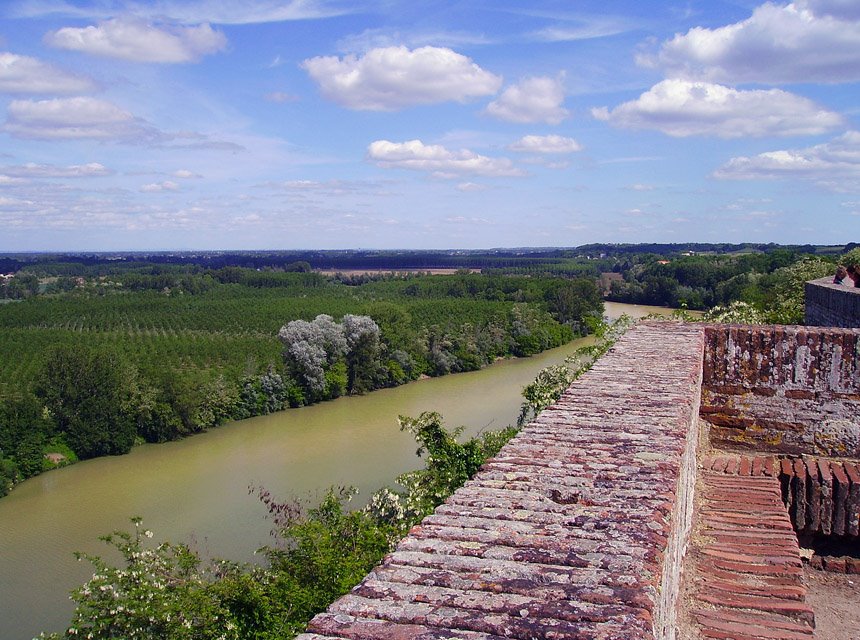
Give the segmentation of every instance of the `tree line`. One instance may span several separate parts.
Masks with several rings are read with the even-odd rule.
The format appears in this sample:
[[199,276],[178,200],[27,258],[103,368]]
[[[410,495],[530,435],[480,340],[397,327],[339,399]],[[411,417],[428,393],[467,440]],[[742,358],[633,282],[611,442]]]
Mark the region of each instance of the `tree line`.
[[[252,270],[236,269],[183,273],[170,266],[164,270],[175,279],[168,291],[122,286],[101,290],[101,277],[72,291],[39,295],[25,301],[0,306],[0,493],[5,493],[15,482],[76,459],[125,453],[137,442],[163,442],[194,434],[233,419],[240,419],[409,382],[423,375],[434,376],[480,368],[499,358],[530,355],[565,343],[588,330],[602,314],[602,299],[593,282],[581,280],[543,280],[474,274],[405,277],[351,286],[309,272],[275,273],[271,280]],[[120,283],[166,274],[123,272],[106,276]],[[183,280],[206,280],[207,286],[181,289]]]

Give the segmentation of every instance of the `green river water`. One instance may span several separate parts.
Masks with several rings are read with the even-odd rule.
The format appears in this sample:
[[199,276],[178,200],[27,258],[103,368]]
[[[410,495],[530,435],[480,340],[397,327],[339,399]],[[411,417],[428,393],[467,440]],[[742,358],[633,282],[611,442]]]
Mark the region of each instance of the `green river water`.
[[[97,537],[117,529],[128,529],[131,516],[140,516],[157,539],[191,542],[202,554],[242,561],[252,559],[253,551],[267,542],[269,527],[262,504],[248,491],[251,486],[264,486],[276,496],[307,496],[338,484],[358,487],[360,502],[404,471],[421,466],[412,437],[398,431],[397,417],[431,410],[441,412],[448,426],[465,425],[467,435],[515,423],[521,399],[520,392],[543,367],[560,362],[585,341],[576,342],[526,359],[502,361],[480,371],[417,381],[403,386],[227,424],[211,431],[177,442],[137,447],[128,455],[90,460],[27,480],[0,501],[0,640],[27,640],[42,631],[60,631],[68,623],[73,607],[67,593],[92,575],[91,566],[74,560],[73,551],[103,554],[108,548]],[[636,317],[666,309],[607,303],[607,315],[613,318],[625,313]]]

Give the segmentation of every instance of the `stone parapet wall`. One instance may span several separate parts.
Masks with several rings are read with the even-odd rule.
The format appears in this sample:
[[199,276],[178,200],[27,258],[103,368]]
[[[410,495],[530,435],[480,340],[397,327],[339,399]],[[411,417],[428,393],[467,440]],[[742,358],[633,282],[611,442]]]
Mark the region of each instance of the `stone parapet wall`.
[[705,328],[705,344],[703,367],[702,417],[711,424],[711,441],[717,447],[769,451],[790,454],[860,457],[860,329],[850,329],[747,325],[710,325]]
[[781,490],[781,499],[795,531],[802,534],[847,537],[855,538],[860,536],[860,464],[845,460],[831,460],[809,456],[797,457],[778,457],[771,455],[741,455],[724,452],[715,452],[707,457],[703,465],[706,471],[743,477],[768,477],[778,479]]
[[805,285],[805,324],[815,326],[840,327],[860,327],[860,288],[851,286],[834,284],[831,277],[808,281]]
[[760,395],[783,395],[789,398],[813,399],[816,394],[850,395],[860,399],[860,330],[774,325],[707,325],[705,329],[705,342],[703,384],[705,388],[731,393],[756,392]]
[[694,626],[686,636],[696,640],[812,640],[814,636],[814,612],[806,600],[798,542],[782,500],[780,483],[775,474],[775,459],[756,459],[721,456],[706,456],[703,460],[697,508],[696,529],[687,568],[687,591],[690,608],[687,614]]
[[[682,563],[691,527],[702,360],[703,327],[673,323],[644,323],[632,329],[552,406],[525,428],[470,481],[413,530],[362,583],[313,620],[302,640],[396,638],[404,640],[520,638],[662,640],[675,639]],[[663,366],[669,353],[672,366]]]

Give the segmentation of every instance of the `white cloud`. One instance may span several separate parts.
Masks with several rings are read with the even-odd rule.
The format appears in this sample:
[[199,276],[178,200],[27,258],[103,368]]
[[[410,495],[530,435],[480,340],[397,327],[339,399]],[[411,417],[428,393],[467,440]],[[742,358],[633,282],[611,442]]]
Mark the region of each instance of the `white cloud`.
[[134,19],[111,19],[85,28],[66,27],[46,34],[44,41],[54,47],[96,55],[140,62],[163,63],[182,63],[195,61],[206,55],[222,50],[226,47],[227,41],[223,33],[213,30],[209,24],[190,27],[158,26]]
[[607,37],[624,33],[635,27],[625,18],[606,16],[588,16],[563,20],[552,25],[532,33],[531,37],[539,41],[554,42],[564,42],[586,40]]
[[173,172],[173,176],[180,179],[187,179],[199,178],[203,177],[199,174],[186,169],[180,169]]
[[292,180],[280,183],[270,183],[262,185],[271,188],[281,189],[295,193],[301,192],[335,196],[347,195],[370,190],[375,189],[378,185],[372,182],[353,181],[332,179],[327,181],[305,180]]
[[490,225],[492,224],[489,219],[478,217],[452,216],[443,219],[443,221],[450,224],[459,225]]
[[714,29],[696,27],[665,42],[656,55],[642,55],[637,59],[642,65],[663,67],[670,75],[728,83],[751,82],[775,83],[810,82],[851,82],[860,79],[860,7],[855,0],[805,0],[786,5],[779,5],[768,2],[756,8],[751,17],[743,21]]
[[818,16],[832,16],[852,20],[860,20],[860,5],[854,0],[796,0],[794,4],[801,8],[805,8],[811,11]]
[[0,209],[20,210],[27,209],[32,209],[35,205],[34,201],[11,198],[0,196]]
[[96,89],[96,84],[92,79],[69,73],[32,57],[18,55],[7,52],[0,52],[0,93],[40,93],[63,94],[85,93]]
[[49,15],[61,15],[79,18],[106,19],[119,14],[124,14],[153,19],[162,19],[166,17],[187,24],[206,22],[221,24],[255,24],[334,17],[355,12],[355,6],[350,3],[341,3],[328,0],[243,0],[239,2],[225,2],[221,0],[159,0],[147,1],[121,0],[75,5],[59,0],[44,2],[37,0],[26,0],[13,9],[13,15],[20,17],[39,17]]
[[492,40],[482,34],[459,31],[423,31],[405,32],[393,31],[387,28],[374,28],[365,30],[360,33],[347,36],[338,42],[337,46],[340,51],[348,53],[363,53],[373,49],[400,46],[405,46],[412,48],[427,46],[444,47],[453,47],[483,45],[491,44]]
[[620,127],[635,129],[655,129],[672,136],[709,135],[723,137],[817,135],[842,125],[844,121],[840,115],[822,108],[806,98],[777,89],[742,91],[716,84],[670,79],[658,83],[634,101],[624,103],[611,110],[605,108],[591,109],[594,117]]
[[517,152],[544,154],[566,154],[581,151],[583,148],[575,139],[558,135],[536,136],[538,135],[526,135],[516,142],[508,146],[508,149]]
[[655,189],[655,187],[651,185],[639,183],[628,185],[627,189],[633,191],[640,192],[644,192],[651,191]]
[[164,181],[160,183],[152,183],[141,186],[140,191],[143,192],[150,193],[168,191],[179,191],[179,186],[176,182],[170,181]]
[[37,101],[17,100],[10,102],[7,111],[7,120],[2,129],[16,137],[50,140],[63,139],[96,139],[135,142],[156,141],[164,138],[164,134],[110,102],[90,97],[73,97]]
[[63,178],[86,177],[99,177],[112,175],[114,172],[100,163],[93,162],[81,165],[60,166],[30,163],[16,166],[8,166],[0,168],[0,173],[10,176],[25,178]]
[[810,181],[820,187],[837,192],[860,192],[860,132],[850,131],[828,142],[803,149],[769,151],[750,157],[737,157],[730,160],[714,172],[714,177],[721,179],[744,180],[773,179],[785,179]]
[[525,175],[523,171],[514,166],[509,158],[492,158],[480,155],[466,149],[451,151],[440,145],[425,145],[419,140],[413,140],[401,143],[397,143],[379,139],[368,146],[368,158],[380,166],[387,168],[399,168],[430,172],[439,177],[451,178],[466,174],[494,177],[519,176]]
[[481,184],[472,182],[464,182],[457,185],[457,189],[462,192],[479,192],[486,191],[489,187],[486,185]]
[[487,114],[504,121],[522,123],[541,123],[558,124],[568,116],[569,112],[561,106],[564,100],[563,75],[557,78],[543,77],[526,77],[519,82],[506,88],[499,98],[490,103],[485,110]]
[[502,81],[500,77],[484,70],[469,58],[446,48],[428,46],[413,50],[401,46],[372,49],[363,56],[348,55],[342,58],[331,56],[310,58],[301,65],[318,85],[323,96],[347,108],[361,110],[390,111],[410,106],[451,101],[464,102],[477,97],[497,93]]

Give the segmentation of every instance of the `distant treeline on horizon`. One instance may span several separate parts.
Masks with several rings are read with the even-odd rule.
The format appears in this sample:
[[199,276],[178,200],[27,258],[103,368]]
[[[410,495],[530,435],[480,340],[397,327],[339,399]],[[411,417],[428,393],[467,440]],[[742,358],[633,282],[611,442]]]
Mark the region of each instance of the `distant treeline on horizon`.
[[860,245],[853,242],[846,245],[781,245],[773,243],[692,243],[590,244],[567,248],[519,248],[420,250],[269,250],[205,251],[51,252],[0,252],[0,273],[14,273],[21,269],[44,263],[66,262],[69,266],[69,275],[75,275],[73,265],[87,266],[128,264],[132,265],[149,262],[200,266],[206,268],[233,266],[257,269],[270,268],[293,270],[316,269],[392,269],[419,270],[449,268],[499,268],[534,265],[566,258],[613,256],[644,253],[667,255],[689,252],[702,253],[770,252],[780,250],[789,250],[797,253],[830,255],[846,252]]

